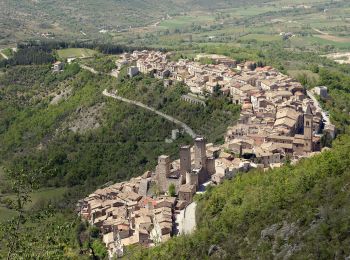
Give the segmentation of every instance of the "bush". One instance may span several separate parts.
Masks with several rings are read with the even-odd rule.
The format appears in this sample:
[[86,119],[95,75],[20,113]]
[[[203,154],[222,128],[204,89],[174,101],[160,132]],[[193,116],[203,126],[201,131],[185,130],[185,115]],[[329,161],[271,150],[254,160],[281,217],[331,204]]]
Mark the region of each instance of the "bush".
[[172,183],[169,185],[168,192],[171,197],[175,197],[176,195],[175,185]]

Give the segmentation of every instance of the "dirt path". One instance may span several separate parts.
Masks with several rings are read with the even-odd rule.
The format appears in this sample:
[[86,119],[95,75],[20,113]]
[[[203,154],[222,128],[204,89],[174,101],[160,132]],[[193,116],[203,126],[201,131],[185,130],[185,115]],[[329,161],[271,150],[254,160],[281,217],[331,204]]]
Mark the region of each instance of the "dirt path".
[[81,68],[82,68],[89,71],[94,74],[98,74],[99,72],[92,68],[82,64],[79,64]]
[[312,28],[313,30],[320,34],[325,35],[329,35],[329,34],[318,29],[314,28]]
[[323,39],[336,42],[345,43],[350,42],[350,38],[340,37],[327,33],[315,28],[311,28],[316,32],[320,34],[318,35],[314,35],[316,36],[322,39]]

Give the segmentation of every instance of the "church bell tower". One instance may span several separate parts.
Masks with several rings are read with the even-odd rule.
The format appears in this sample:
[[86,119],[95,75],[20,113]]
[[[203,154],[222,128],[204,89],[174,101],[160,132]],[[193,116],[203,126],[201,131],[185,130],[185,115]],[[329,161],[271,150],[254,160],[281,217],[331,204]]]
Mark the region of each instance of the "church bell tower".
[[304,138],[305,142],[304,149],[305,152],[312,152],[313,150],[313,116],[311,108],[309,104],[308,105],[306,111],[304,115]]

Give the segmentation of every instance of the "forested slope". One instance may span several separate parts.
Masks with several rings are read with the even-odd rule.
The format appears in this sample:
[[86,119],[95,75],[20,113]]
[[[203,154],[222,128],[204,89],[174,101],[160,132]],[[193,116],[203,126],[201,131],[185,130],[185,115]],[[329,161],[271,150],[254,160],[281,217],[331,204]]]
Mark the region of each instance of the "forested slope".
[[242,175],[215,188],[210,189],[203,195],[198,197],[198,229],[193,235],[178,237],[151,250],[130,249],[128,257],[132,259],[219,259],[266,259],[291,257],[295,259],[343,259],[350,255],[350,233],[350,140],[350,136],[343,136],[336,141],[334,148],[310,159],[301,162],[295,166],[286,166],[282,168],[265,172],[257,171]]
[[[57,171],[43,186],[70,186],[81,185],[88,181],[96,184],[100,184],[112,180],[123,180],[128,176],[141,174],[145,167],[152,167],[158,154],[170,148],[175,150],[176,145],[166,145],[164,141],[174,126],[147,112],[109,100],[105,100],[101,95],[103,87],[113,84],[111,79],[93,75],[89,72],[81,71],[70,77],[64,78],[64,74],[71,68],[67,67],[66,72],[62,74],[53,74],[49,66],[43,66],[16,67],[9,69],[1,80],[4,85],[1,89],[2,96],[1,109],[1,158],[4,164],[10,167],[16,164],[19,168],[32,169],[37,169],[48,163]],[[58,101],[59,95],[63,95],[57,104],[51,102],[54,98]],[[143,125],[138,123],[145,118]],[[138,148],[134,145],[138,139]]]
[[0,79],[2,99],[0,103],[1,116],[0,141],[1,146],[0,155],[4,165],[27,169],[37,169],[48,164],[57,171],[43,186],[70,186],[81,185],[92,182],[98,185],[108,181],[120,181],[142,173],[145,168],[150,169],[154,166],[158,155],[165,153],[176,156],[177,145],[191,141],[185,135],[173,144],[165,144],[165,140],[176,126],[149,112],[102,96],[102,89],[118,87],[125,96],[138,99],[177,118],[186,122],[198,133],[207,135],[211,141],[220,141],[228,125],[235,121],[239,112],[238,106],[224,109],[225,100],[220,98],[210,99],[213,104],[206,108],[181,101],[181,94],[187,93],[186,89],[180,86],[165,90],[161,81],[150,78],[139,77],[133,81],[124,78],[118,81],[106,75],[96,75],[80,70],[78,66],[73,64],[66,67],[64,72],[56,74],[51,72],[50,67],[46,65],[28,66],[17,66],[9,68]]

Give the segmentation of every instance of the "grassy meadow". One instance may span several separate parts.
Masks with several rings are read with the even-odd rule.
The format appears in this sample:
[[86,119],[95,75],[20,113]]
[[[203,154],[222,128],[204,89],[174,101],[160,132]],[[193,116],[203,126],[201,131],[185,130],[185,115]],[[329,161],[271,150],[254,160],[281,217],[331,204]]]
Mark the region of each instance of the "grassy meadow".
[[[42,206],[47,205],[50,201],[54,201],[62,199],[64,194],[67,190],[67,188],[63,187],[59,188],[49,188],[41,189],[30,194],[31,198],[31,200],[26,206],[26,210],[30,210],[37,209]],[[16,212],[2,204],[0,204],[0,217],[1,221],[7,220],[16,215]],[[3,195],[2,199],[6,199],[7,198],[11,199],[15,199],[15,195],[9,194],[11,195],[5,194],[7,195]]]

